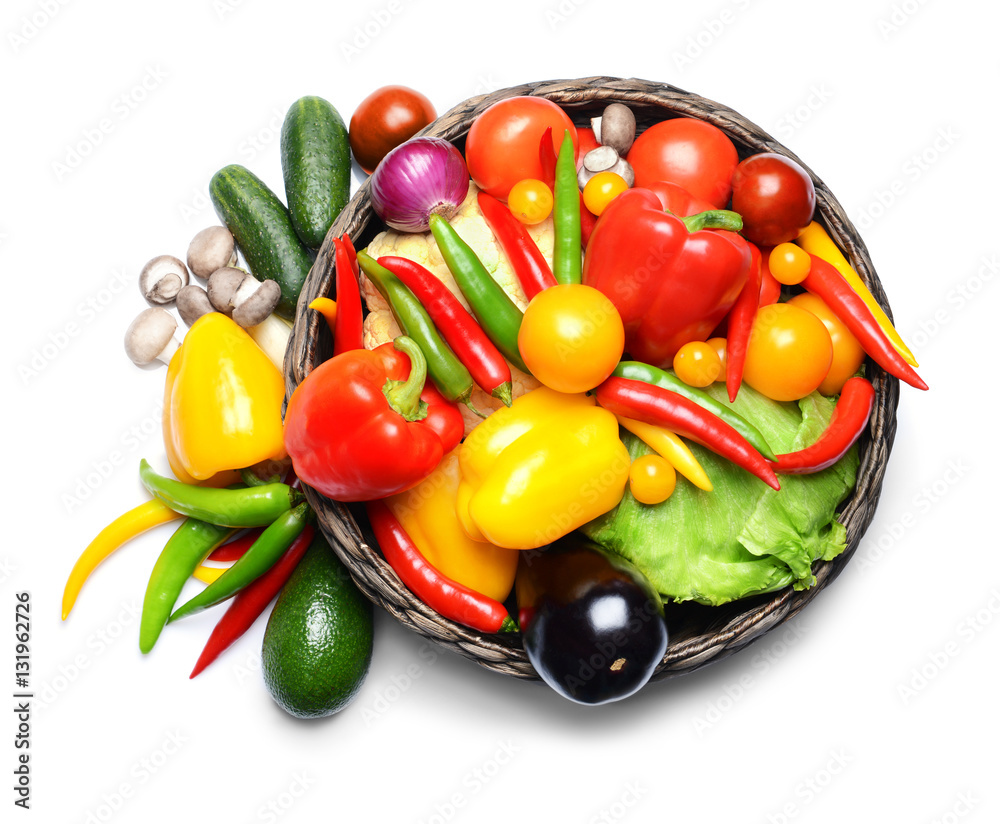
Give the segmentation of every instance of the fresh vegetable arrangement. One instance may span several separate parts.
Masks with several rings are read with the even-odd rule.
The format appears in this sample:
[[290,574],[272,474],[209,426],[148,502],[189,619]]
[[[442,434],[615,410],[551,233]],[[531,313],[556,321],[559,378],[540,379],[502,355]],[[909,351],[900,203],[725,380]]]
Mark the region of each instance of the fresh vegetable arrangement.
[[[144,293],[176,306],[191,327],[178,347],[170,314],[160,307],[134,361],[168,361],[163,430],[172,479],[143,464],[139,477],[154,499],[119,517],[83,553],[67,584],[64,618],[88,574],[122,542],[168,520],[184,518],[153,568],[144,606],[139,645],[147,653],[169,621],[230,602],[192,676],[225,651],[282,590],[264,639],[265,679],[277,702],[297,716],[324,715],[344,707],[361,685],[371,653],[371,616],[322,537],[299,486],[364,511],[379,550],[402,584],[433,612],[480,633],[519,637],[539,677],[570,700],[592,705],[626,698],[647,683],[668,648],[667,619],[674,604],[691,600],[711,607],[787,587],[810,588],[816,561],[834,559],[847,545],[836,511],[856,483],[857,441],[866,429],[876,396],[866,357],[897,379],[926,390],[910,351],[817,219],[813,179],[796,161],[772,152],[743,156],[726,133],[705,121],[674,116],[639,131],[629,106],[615,102],[585,127],[545,97],[510,97],[491,105],[472,122],[464,144],[413,134],[435,116],[428,100],[405,87],[386,87],[362,102],[347,133],[335,108],[318,98],[304,98],[291,107],[281,136],[287,206],[250,171],[231,165],[212,178],[212,197],[223,223],[192,243],[187,268],[208,282],[202,291],[175,257]],[[282,344],[268,356],[264,342],[284,341],[316,247],[331,249],[333,290],[309,305],[329,323],[334,352],[283,399]],[[344,203],[350,153],[370,176],[371,205],[385,227],[361,247],[329,230]],[[331,622],[330,643],[296,645],[304,609],[315,609]],[[208,582],[193,598],[175,606],[192,575]],[[235,557],[220,575],[202,562]],[[238,249],[250,271],[236,268]]]

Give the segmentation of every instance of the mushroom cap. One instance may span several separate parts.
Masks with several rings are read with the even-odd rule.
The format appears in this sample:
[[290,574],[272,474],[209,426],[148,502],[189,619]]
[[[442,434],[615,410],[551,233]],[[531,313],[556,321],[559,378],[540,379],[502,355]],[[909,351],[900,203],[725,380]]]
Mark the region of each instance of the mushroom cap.
[[147,301],[153,304],[160,305],[171,303],[175,298],[180,289],[188,283],[189,279],[188,269],[182,261],[172,255],[160,255],[148,261],[140,272],[139,279],[140,290]]
[[602,145],[611,147],[622,156],[626,155],[635,139],[636,127],[635,115],[629,107],[621,103],[611,103],[605,109],[601,117],[600,134],[599,140]]
[[235,240],[232,234],[225,226],[215,225],[199,231],[190,242],[187,253],[187,264],[191,272],[200,278],[207,279],[212,273],[221,268],[233,266],[236,262]]
[[244,293],[244,287],[240,287],[236,296],[235,305],[232,315],[234,321],[239,325],[245,328],[257,325],[265,320],[274,310],[280,300],[281,292],[279,284],[273,280],[263,280],[244,298],[240,293]]
[[215,271],[209,276],[207,284],[207,293],[210,301],[216,310],[231,316],[234,308],[233,300],[240,285],[246,277],[252,277],[242,269],[231,267],[223,267]]
[[198,318],[205,314],[216,311],[209,298],[206,290],[195,284],[189,284],[181,289],[176,298],[176,307],[183,321],[190,327]]
[[171,313],[160,307],[151,307],[140,313],[129,326],[125,334],[125,352],[135,365],[144,365],[164,356],[165,352],[177,346],[173,335],[177,327],[177,322]]

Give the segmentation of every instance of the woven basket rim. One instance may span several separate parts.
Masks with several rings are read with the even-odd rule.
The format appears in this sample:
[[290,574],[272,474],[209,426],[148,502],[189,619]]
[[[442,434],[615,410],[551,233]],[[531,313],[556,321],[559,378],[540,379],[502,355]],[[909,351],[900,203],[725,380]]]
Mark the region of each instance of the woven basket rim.
[[[823,224],[891,320],[890,308],[864,242],[834,195],[810,167],[773,137],[729,107],[671,85],[637,78],[594,77],[526,83],[475,96],[451,108],[419,133],[462,142],[474,117],[498,100],[519,95],[546,97],[561,105],[579,126],[610,102],[624,102],[634,110],[640,129],[664,117],[691,116],[713,123],[732,137],[742,156],[767,150],[795,159],[812,176],[817,196],[816,219]],[[852,557],[874,515],[895,433],[900,382],[868,359],[865,372],[876,388],[876,401],[868,426],[859,443],[859,466],[854,490],[841,506],[839,519],[847,531],[847,549],[834,560],[815,564],[816,585],[804,591],[785,590],[716,608],[716,617],[699,633],[671,642],[652,679],[660,680],[689,672],[725,658],[793,617],[837,577]],[[321,529],[363,593],[410,629],[492,671],[529,679],[538,678],[520,645],[518,637],[483,634],[440,616],[405,588],[377,550],[361,509],[329,500],[307,486],[306,497],[317,512]],[[346,233],[356,239],[363,237],[374,219],[366,180],[332,226],[303,287],[285,362],[286,400],[324,354],[319,314],[306,309],[313,298],[330,293],[333,280],[332,239]]]

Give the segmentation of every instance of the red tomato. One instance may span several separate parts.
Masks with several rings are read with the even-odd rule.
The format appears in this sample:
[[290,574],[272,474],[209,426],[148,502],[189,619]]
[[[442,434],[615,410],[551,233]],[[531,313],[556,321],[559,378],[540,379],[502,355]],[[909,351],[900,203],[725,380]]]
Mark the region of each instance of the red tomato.
[[743,236],[760,245],[771,246],[794,239],[812,220],[816,199],[813,181],[802,167],[793,160],[775,153],[760,153],[744,159],[737,167],[733,175],[732,209],[743,217]]
[[725,208],[730,196],[732,176],[738,162],[737,151],[733,143],[722,130],[706,122],[692,118],[680,117],[656,123],[638,137],[626,157],[635,172],[635,187],[646,188],[657,181],[664,180],[677,184],[687,190],[693,197],[709,202],[716,208]]
[[569,129],[575,150],[577,143],[576,128],[568,116],[557,104],[540,97],[518,96],[499,101],[488,108],[474,120],[466,140],[466,159],[470,175],[478,187],[501,200],[505,201],[512,186],[519,181],[528,178],[545,180],[539,150],[541,138],[547,128],[551,127],[554,147],[557,154],[562,142],[565,130]]
[[436,118],[436,112],[430,100],[423,94],[404,86],[390,85],[377,89],[360,103],[352,116],[349,127],[349,140],[352,152],[357,162],[366,173],[371,174],[380,161],[394,148],[407,140]]

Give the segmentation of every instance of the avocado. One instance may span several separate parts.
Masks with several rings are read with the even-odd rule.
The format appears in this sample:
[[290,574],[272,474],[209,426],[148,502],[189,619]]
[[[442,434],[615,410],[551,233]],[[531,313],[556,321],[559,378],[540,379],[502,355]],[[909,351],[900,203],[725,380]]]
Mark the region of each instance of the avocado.
[[262,670],[265,683],[275,702],[291,715],[302,718],[324,717],[335,713],[351,703],[362,685],[370,666],[373,644],[373,607],[352,582],[347,570],[318,530],[316,536],[277,599],[265,629],[262,651]]

